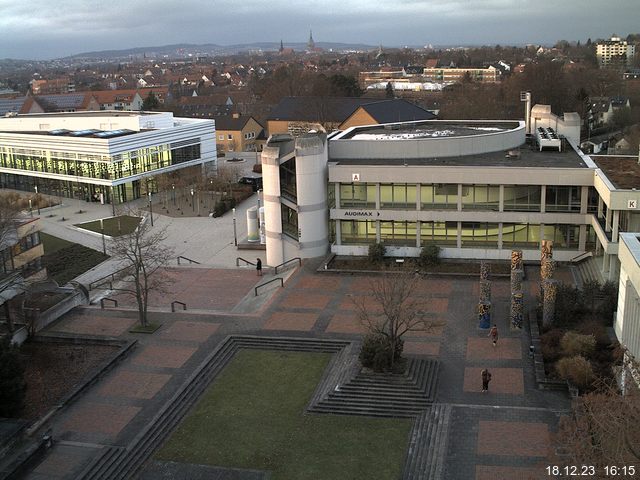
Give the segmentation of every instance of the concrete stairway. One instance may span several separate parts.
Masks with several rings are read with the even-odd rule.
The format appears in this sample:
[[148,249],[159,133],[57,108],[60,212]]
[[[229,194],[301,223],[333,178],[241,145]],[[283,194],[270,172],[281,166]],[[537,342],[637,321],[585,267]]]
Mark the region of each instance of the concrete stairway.
[[448,404],[433,404],[429,409],[425,411],[416,418],[410,436],[409,448],[407,453],[402,480],[441,480],[443,475],[452,407]]
[[596,281],[600,283],[604,281],[602,277],[600,269],[602,264],[602,257],[589,257],[575,266],[576,278],[579,288],[581,288],[584,283],[588,281]]
[[438,378],[439,364],[438,360],[416,359],[411,359],[405,374],[382,374],[358,372],[351,378],[335,383],[332,389],[326,390],[326,394],[320,398],[316,397],[308,408],[308,412],[353,415],[360,415],[382,417],[414,417],[421,414],[434,401]]

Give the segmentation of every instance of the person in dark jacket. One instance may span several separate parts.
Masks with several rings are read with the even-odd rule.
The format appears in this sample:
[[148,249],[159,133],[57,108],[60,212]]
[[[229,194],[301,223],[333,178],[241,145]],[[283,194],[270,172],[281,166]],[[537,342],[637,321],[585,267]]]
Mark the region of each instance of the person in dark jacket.
[[256,264],[257,275],[260,276],[262,276],[262,262],[260,258],[258,258]]
[[491,380],[491,373],[486,368],[481,371],[482,384],[482,392],[487,392],[488,390],[489,383]]

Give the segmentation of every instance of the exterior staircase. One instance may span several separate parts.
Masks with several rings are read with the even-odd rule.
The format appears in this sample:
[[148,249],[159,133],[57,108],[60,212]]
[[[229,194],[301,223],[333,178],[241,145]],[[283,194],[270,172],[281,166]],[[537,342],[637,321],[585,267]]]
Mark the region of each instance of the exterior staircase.
[[603,284],[604,280],[601,273],[602,257],[590,257],[573,266],[572,267],[578,288],[582,288],[585,282],[590,281],[596,281]]

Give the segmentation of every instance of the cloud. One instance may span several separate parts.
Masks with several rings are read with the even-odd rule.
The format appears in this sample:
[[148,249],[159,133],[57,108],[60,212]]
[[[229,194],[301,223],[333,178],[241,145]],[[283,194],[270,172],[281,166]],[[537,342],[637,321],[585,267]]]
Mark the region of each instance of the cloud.
[[0,57],[39,58],[67,55],[84,51],[183,43],[216,43],[225,45],[261,41],[305,42],[311,27],[316,41],[322,40],[394,45],[451,44],[493,44],[552,43],[562,38],[571,40],[606,37],[615,32],[622,35],[637,31],[636,20],[640,14],[640,2],[636,0],[617,0],[615,6],[602,15],[603,0],[532,1],[528,0],[388,0],[378,3],[360,0],[326,0],[320,1],[276,0],[113,0],[107,3],[100,0],[34,0],[27,2],[0,0]]

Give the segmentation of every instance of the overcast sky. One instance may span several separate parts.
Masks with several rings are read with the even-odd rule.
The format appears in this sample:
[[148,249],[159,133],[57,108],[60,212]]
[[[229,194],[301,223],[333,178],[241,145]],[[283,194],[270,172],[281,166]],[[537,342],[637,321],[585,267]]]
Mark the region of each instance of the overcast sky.
[[623,36],[640,31],[640,0],[352,0],[29,0],[0,0],[0,58],[47,59],[90,51],[185,43],[213,43],[225,45],[263,41],[306,42],[311,28],[316,42],[327,41],[390,45],[503,45],[533,43],[551,44],[560,39],[585,41],[589,38],[606,38],[615,33]]

